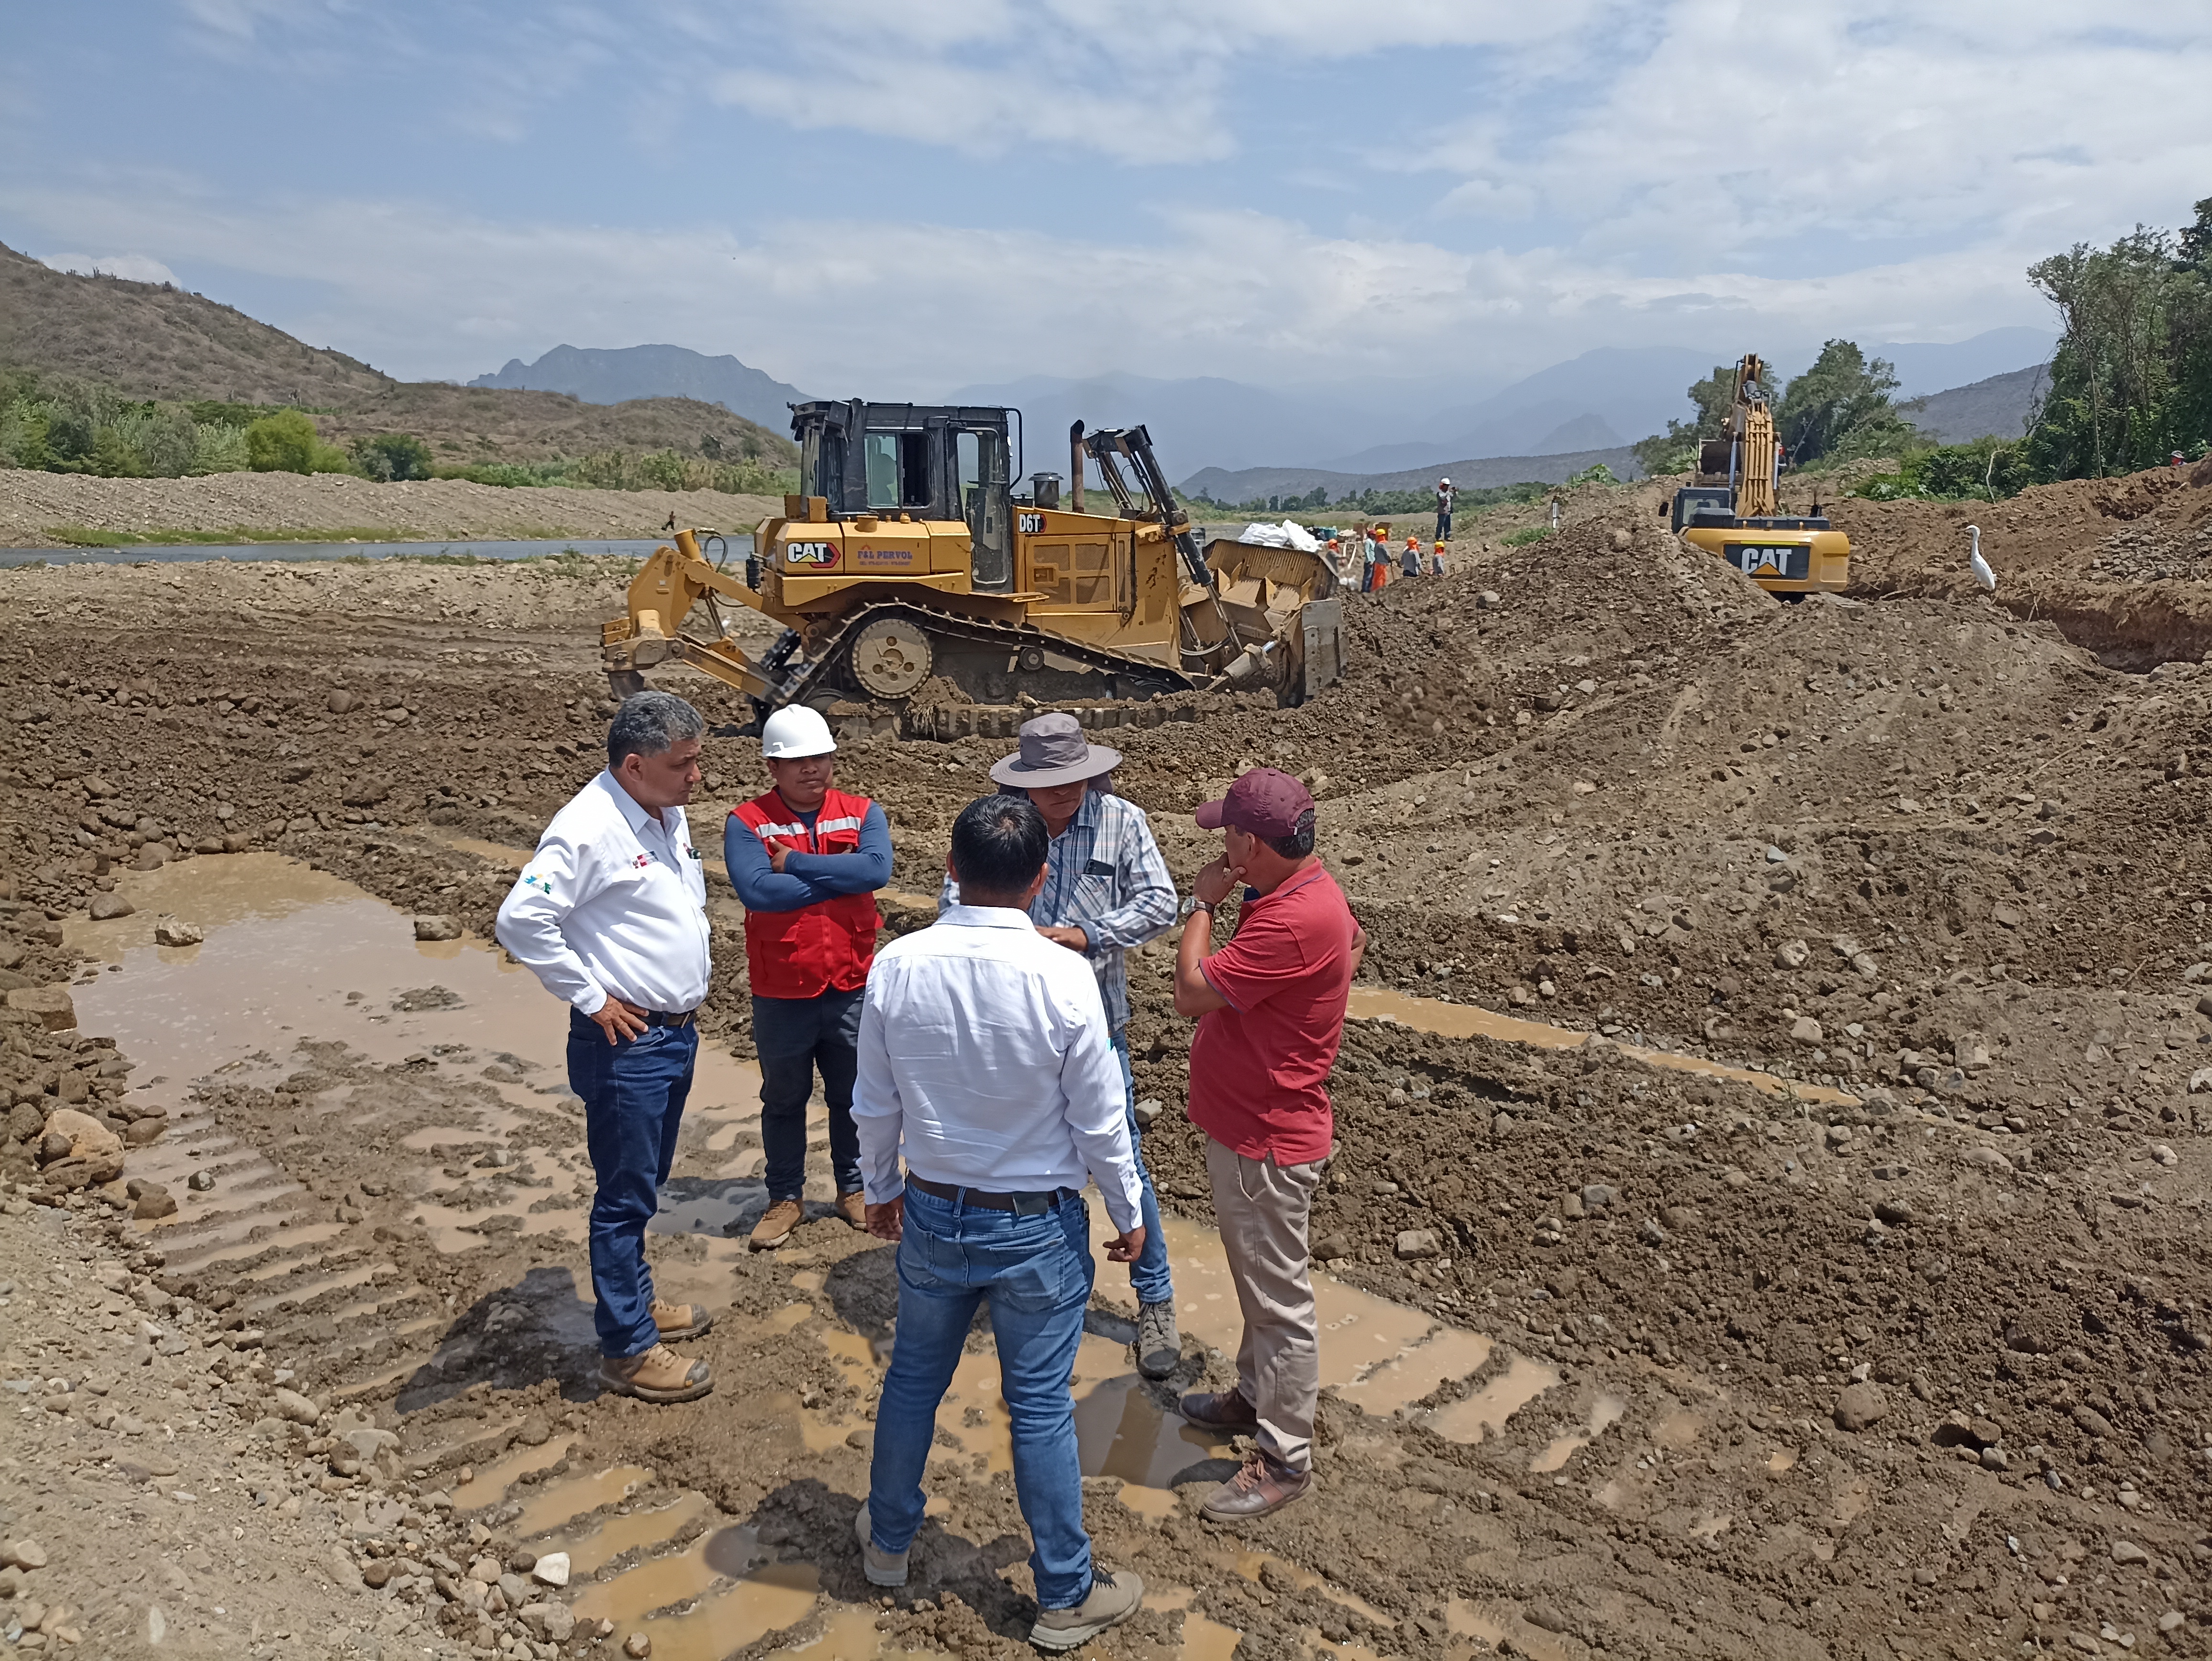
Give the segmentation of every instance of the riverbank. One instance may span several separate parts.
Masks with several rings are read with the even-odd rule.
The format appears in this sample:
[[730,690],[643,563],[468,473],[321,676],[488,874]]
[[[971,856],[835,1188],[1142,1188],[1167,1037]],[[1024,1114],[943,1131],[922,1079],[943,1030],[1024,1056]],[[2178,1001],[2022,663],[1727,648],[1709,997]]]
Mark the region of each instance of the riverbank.
[[0,545],[21,548],[130,544],[165,545],[218,538],[239,542],[313,540],[368,542],[462,539],[652,538],[667,524],[748,531],[781,506],[775,498],[714,492],[618,491],[559,487],[499,488],[453,479],[378,483],[337,474],[235,473],[188,478],[115,478],[11,470],[0,472]]

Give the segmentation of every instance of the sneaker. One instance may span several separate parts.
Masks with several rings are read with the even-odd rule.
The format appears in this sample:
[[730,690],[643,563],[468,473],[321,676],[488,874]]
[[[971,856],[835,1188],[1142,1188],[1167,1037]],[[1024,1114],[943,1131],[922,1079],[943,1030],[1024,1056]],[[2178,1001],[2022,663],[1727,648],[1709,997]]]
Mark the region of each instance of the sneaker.
[[711,1329],[714,1317],[702,1306],[693,1304],[672,1304],[655,1299],[649,1306],[660,1339],[663,1342],[697,1338],[703,1335]]
[[1266,1516],[1305,1496],[1312,1486],[1311,1470],[1293,1472],[1264,1453],[1254,1451],[1237,1475],[1210,1494],[1199,1508],[1200,1516],[1212,1521],[1239,1521]]
[[1140,1303],[1136,1345],[1139,1370],[1145,1378],[1163,1379],[1171,1374],[1181,1360],[1180,1337],[1173,1302],[1164,1300],[1155,1303]]
[[629,1358],[602,1358],[599,1379],[607,1390],[658,1404],[690,1401],[708,1394],[713,1387],[709,1369],[705,1360],[687,1361],[665,1345],[659,1342],[641,1355]]
[[1143,1583],[1135,1573],[1125,1571],[1116,1574],[1096,1568],[1091,1586],[1083,1603],[1072,1608],[1040,1612],[1029,1640],[1035,1647],[1049,1652],[1071,1651],[1131,1617],[1142,1607]]
[[1216,1392],[1190,1392],[1181,1396],[1176,1409],[1188,1421],[1206,1427],[1233,1432],[1254,1432],[1259,1427],[1256,1411],[1238,1389]]
[[785,1244],[803,1219],[803,1211],[799,1201],[782,1200],[772,1203],[751,1231],[748,1241],[749,1249],[756,1251],[776,1249]]
[[902,1587],[908,1582],[908,1552],[892,1554],[881,1549],[873,1543],[867,1502],[863,1501],[855,1517],[854,1532],[862,1551],[865,1577],[871,1585],[881,1587]]
[[837,1213],[854,1229],[865,1231],[866,1225],[866,1204],[863,1190],[839,1194],[835,1203]]

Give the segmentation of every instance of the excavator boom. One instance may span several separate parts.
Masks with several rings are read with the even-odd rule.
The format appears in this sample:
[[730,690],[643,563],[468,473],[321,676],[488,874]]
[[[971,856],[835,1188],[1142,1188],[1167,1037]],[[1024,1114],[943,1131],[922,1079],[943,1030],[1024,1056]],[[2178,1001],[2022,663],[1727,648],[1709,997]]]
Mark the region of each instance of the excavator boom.
[[1778,480],[1782,457],[1765,364],[1755,353],[1739,361],[1727,432],[1701,443],[1698,482],[1676,492],[1673,506],[1673,528],[1689,542],[1717,555],[1768,591],[1792,599],[1813,592],[1838,592],[1848,585],[1849,541],[1824,515],[1788,516],[1778,512]]

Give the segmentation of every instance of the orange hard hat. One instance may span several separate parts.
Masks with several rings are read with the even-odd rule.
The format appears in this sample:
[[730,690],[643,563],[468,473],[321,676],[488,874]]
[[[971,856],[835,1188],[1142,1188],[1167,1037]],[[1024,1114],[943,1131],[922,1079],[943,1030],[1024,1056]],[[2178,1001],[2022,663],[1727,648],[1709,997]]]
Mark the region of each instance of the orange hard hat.
[[1419,549],[1419,540],[1417,536],[1409,534],[1407,546],[1411,549]]

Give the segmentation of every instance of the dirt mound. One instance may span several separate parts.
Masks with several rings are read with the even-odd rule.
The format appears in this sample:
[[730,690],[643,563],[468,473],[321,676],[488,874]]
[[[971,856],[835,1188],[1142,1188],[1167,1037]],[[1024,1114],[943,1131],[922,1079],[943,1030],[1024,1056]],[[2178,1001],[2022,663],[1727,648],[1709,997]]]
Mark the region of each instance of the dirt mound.
[[2157,469],[2114,479],[2072,481],[2033,488],[2007,502],[1949,504],[1845,500],[1832,508],[1832,521],[1852,539],[1852,594],[1870,597],[1907,595],[1966,599],[1977,592],[1968,565],[1969,524],[1980,526],[1982,551],[1997,576],[1996,601],[2018,617],[2049,618],[2070,639],[2118,666],[2138,670],[2173,660],[2202,660],[2212,645],[2212,490],[2193,486],[2178,470]]

